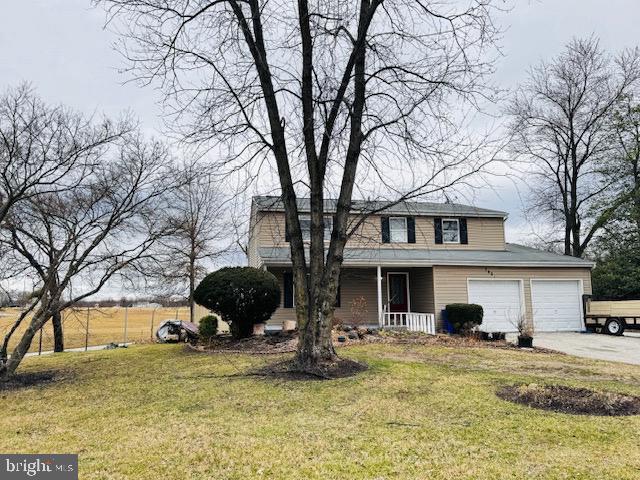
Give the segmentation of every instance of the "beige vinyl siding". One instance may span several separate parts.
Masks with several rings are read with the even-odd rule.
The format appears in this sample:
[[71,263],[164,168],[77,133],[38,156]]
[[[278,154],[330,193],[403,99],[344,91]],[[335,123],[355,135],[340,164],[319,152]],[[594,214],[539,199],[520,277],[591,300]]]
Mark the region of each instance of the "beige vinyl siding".
[[[348,241],[347,247],[354,248],[423,248],[446,249],[493,250],[505,250],[504,223],[503,218],[467,218],[468,244],[435,244],[434,218],[415,216],[416,243],[382,243],[381,236],[381,217],[377,215],[367,218]],[[284,212],[259,212],[255,223],[254,234],[259,246],[287,246],[288,244],[285,240],[285,227]],[[353,229],[358,219],[353,216],[350,221]]]
[[414,268],[410,270],[411,311],[421,313],[434,313],[434,307],[433,271],[432,268]]
[[[361,297],[365,299],[365,307],[366,313],[363,313],[361,323],[368,324],[377,324],[377,297],[376,274],[375,269],[359,268],[353,269],[344,269],[341,278],[341,306],[335,309],[335,314],[336,320],[348,324],[354,324],[351,308],[354,299]],[[277,277],[282,292],[280,302],[280,306],[268,322],[271,325],[282,325],[283,321],[288,320],[296,320],[295,315],[295,308],[283,308],[284,294],[283,272],[288,270],[284,268],[267,268]]]
[[[366,306],[366,312],[362,317],[362,324],[378,324],[376,268],[344,268],[341,277],[341,306],[335,309],[335,318],[345,324],[356,324],[352,310],[352,306],[355,299],[364,298]],[[432,313],[434,302],[432,277],[431,268],[391,268],[382,270],[382,293],[383,305],[387,302],[387,272],[409,273],[409,290],[411,310],[415,312]],[[268,323],[274,325],[280,325],[286,320],[295,320],[295,308],[284,308],[283,303],[284,294],[281,294],[280,305]],[[283,272],[289,269],[271,267],[267,269],[274,274],[278,279],[282,291],[284,287],[283,280]]]
[[[260,266],[260,259],[258,253],[258,248],[262,246],[286,246],[284,228],[284,214],[269,212],[252,211],[251,215],[247,253],[248,257],[248,265],[254,267]],[[282,215],[282,221],[279,220],[278,215]]]
[[259,247],[272,246],[280,247],[289,245],[285,240],[285,220],[284,213],[278,212],[259,212],[257,215],[255,234]]
[[525,314],[527,321],[532,322],[531,279],[571,279],[582,280],[585,295],[591,293],[591,273],[589,268],[530,268],[508,267],[488,267],[434,266],[433,274],[437,328],[441,328],[440,312],[448,303],[464,303],[468,302],[467,279],[510,279],[523,281],[525,308]]

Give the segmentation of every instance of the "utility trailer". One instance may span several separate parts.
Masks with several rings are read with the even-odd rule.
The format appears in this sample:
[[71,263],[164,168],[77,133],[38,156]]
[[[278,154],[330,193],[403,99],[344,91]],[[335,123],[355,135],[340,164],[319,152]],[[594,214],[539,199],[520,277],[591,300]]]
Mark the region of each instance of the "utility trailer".
[[[583,301],[584,323],[587,331],[603,333],[619,336],[626,330],[640,330],[640,310],[637,306],[638,302],[634,301],[604,302],[592,302],[591,295],[583,295]],[[610,306],[615,304],[615,309]]]

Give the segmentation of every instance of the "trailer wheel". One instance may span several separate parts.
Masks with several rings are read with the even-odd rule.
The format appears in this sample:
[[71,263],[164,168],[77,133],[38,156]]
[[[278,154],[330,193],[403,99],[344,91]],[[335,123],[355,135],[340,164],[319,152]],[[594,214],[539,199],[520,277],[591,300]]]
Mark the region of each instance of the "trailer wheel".
[[611,335],[619,336],[623,334],[624,330],[624,322],[620,319],[614,318],[607,321],[604,328],[604,332]]

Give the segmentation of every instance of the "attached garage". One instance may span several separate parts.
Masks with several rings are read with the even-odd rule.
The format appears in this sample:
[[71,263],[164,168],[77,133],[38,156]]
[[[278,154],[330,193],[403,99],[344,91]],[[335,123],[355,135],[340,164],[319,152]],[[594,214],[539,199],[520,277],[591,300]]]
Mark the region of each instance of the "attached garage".
[[519,317],[524,314],[523,301],[523,282],[519,280],[500,280],[468,279],[468,302],[482,305],[484,312],[484,317],[480,330],[488,332],[511,332],[517,329],[516,325]]
[[583,328],[582,309],[582,298],[583,290],[582,283],[579,279],[563,280],[551,279],[547,280],[541,279],[531,279],[531,290],[534,330],[540,332],[567,331],[578,331]]

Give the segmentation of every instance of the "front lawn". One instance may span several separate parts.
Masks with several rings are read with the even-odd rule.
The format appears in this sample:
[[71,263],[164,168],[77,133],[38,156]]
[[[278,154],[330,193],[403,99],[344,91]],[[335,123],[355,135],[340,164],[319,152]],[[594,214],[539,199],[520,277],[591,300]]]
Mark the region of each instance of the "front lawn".
[[500,386],[519,382],[558,383],[640,395],[640,367],[578,359],[573,357],[506,350],[382,344],[343,348],[340,354],[368,363],[371,369],[352,378],[327,381],[288,381],[241,375],[249,369],[284,357],[188,353],[181,345],[142,345],[123,350],[29,358],[21,371],[55,370],[64,373],[62,382],[1,393],[0,444],[1,452],[42,453],[79,453],[81,479],[236,479],[259,478],[286,479],[451,479],[553,478],[634,479],[640,477],[640,417],[574,416],[533,409],[501,400],[494,393]]

